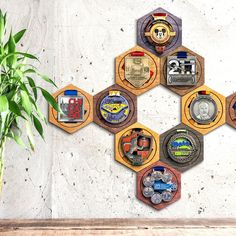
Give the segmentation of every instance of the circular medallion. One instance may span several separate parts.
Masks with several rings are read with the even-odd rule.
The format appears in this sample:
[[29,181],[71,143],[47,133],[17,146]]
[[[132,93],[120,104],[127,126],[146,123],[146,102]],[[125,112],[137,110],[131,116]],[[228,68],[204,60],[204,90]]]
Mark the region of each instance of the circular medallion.
[[216,102],[212,98],[210,95],[199,95],[191,102],[190,107],[190,115],[194,121],[198,123],[199,124],[205,125],[209,124],[215,120],[217,115],[218,110]]
[[146,197],[151,197],[154,193],[154,189],[151,187],[145,187],[143,190],[143,195]]
[[186,163],[194,159],[197,148],[196,142],[192,136],[185,132],[181,132],[173,135],[169,140],[167,144],[167,150],[170,158],[176,162],[179,163]]
[[118,124],[124,121],[125,121],[128,116],[130,111],[129,106],[129,104],[125,97],[121,96],[119,91],[110,91],[108,95],[103,98],[100,104],[100,112],[104,120],[112,124]]

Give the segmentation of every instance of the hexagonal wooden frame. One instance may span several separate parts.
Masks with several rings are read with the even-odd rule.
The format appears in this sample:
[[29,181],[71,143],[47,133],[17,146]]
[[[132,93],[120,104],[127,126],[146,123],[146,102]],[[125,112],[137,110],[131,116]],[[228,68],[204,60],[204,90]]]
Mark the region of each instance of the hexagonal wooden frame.
[[[204,84],[205,79],[204,72],[205,74],[204,67],[204,58],[196,53],[187,48],[183,46],[181,46],[170,52],[165,56],[161,58],[161,84],[165,86],[167,88],[181,96],[182,96],[192,91],[198,87]],[[170,56],[174,56],[178,53],[176,52],[183,52],[181,51],[187,52],[188,55],[192,56],[196,56],[197,61],[196,69],[197,67],[197,84],[193,86],[168,86],[167,83],[167,57]]]
[[[137,46],[136,46],[123,53],[115,59],[116,63],[116,83],[121,86],[128,90],[136,95],[139,95],[143,93],[160,84],[160,59],[151,53],[141,47]],[[124,64],[125,57],[131,53],[132,52],[144,52],[147,57],[149,58],[150,62],[150,66],[152,70],[153,75],[151,77],[142,87],[138,88],[134,86],[128,81],[125,78],[125,72],[124,68],[125,62]]]
[[[140,171],[141,170],[155,162],[159,160],[159,134],[158,134],[152,130],[147,127],[143,125],[138,122],[137,122],[132,125],[124,129],[115,135],[115,160],[131,169],[132,170],[136,172]],[[135,128],[140,128],[146,131],[149,135],[153,137],[153,148],[152,152],[147,160],[140,166],[133,166],[127,159],[124,155],[121,149],[121,145],[120,140],[126,133]]]
[[[112,133],[117,133],[123,129],[131,125],[137,121],[137,97],[133,94],[119,85],[115,84],[114,84],[95,95],[93,99],[94,118],[94,122],[100,126],[106,129]],[[129,104],[130,108],[130,112],[126,120],[118,124],[112,124],[104,120],[100,113],[100,111],[99,107],[100,103],[105,96],[108,95],[110,90],[117,90],[121,92],[121,95],[125,97]]]
[[[182,122],[187,125],[196,130],[202,134],[206,134],[215,129],[226,122],[226,114],[225,110],[226,106],[226,100],[224,96],[220,94],[208,87],[204,85],[200,87],[199,87],[182,97],[181,102],[181,112]],[[196,96],[197,92],[201,91],[204,90],[209,91],[212,97],[216,103],[218,108],[218,114],[215,120],[209,124],[205,125],[199,124],[194,121],[191,117],[190,113],[189,108],[191,102]]]
[[[204,148],[203,143],[204,145],[203,139],[203,135],[191,128],[186,125],[182,123],[172,128],[164,133],[160,135],[160,142],[161,146],[160,147],[160,157],[161,155],[160,161],[167,163],[169,165],[177,170],[181,172],[183,172],[189,169],[203,161],[203,156]],[[197,156],[192,160],[186,163],[179,163],[173,160],[169,155],[167,150],[167,146],[166,146],[170,138],[172,133],[178,129],[186,129],[188,132],[194,139],[199,147],[197,151]]]
[[233,106],[236,102],[236,92],[226,98],[226,120],[227,124],[228,124],[232,127],[236,129],[236,113],[234,109],[233,110]]
[[65,90],[77,90],[79,94],[84,96],[85,100],[84,106],[87,111],[85,114],[85,121],[81,122],[74,123],[70,123],[58,122],[57,117],[57,111],[50,106],[49,107],[49,122],[60,128],[69,133],[73,133],[79,130],[87,125],[93,121],[93,102],[92,95],[89,94],[83,90],[77,87],[72,84],[70,84],[60,89],[56,92],[51,95],[57,100],[59,95],[61,95],[63,94]]
[[[160,210],[166,207],[180,199],[181,195],[181,176],[180,172],[179,172],[165,163],[158,161],[149,166],[137,173],[137,195],[136,195],[139,200],[152,207],[156,209],[156,210]],[[161,202],[160,204],[154,205],[150,200],[150,198],[147,198],[143,196],[142,191],[143,185],[142,180],[144,176],[145,176],[152,171],[152,168],[156,166],[162,166],[164,167],[173,174],[174,178],[176,179],[178,188],[173,198],[170,202]]]
[[[158,8],[138,19],[137,24],[137,44],[145,49],[158,56],[161,57],[167,54],[171,51],[178,47],[182,44],[182,20],[169,12],[162,8]],[[168,13],[167,20],[172,26],[173,27],[176,34],[175,38],[172,41],[166,48],[164,52],[160,54],[156,51],[154,46],[149,43],[145,37],[143,32],[146,25],[147,24],[154,13]]]

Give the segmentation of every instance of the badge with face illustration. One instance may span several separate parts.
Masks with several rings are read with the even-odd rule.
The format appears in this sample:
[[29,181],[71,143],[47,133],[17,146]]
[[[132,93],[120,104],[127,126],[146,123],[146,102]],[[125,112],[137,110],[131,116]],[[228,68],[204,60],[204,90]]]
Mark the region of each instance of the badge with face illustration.
[[209,93],[206,91],[200,91],[195,99],[194,98],[190,105],[190,114],[193,120],[199,124],[201,124],[205,125],[209,124],[215,120],[218,112],[217,104],[216,103]]
[[168,56],[167,59],[167,85],[170,86],[191,86],[196,85],[197,81],[196,66],[196,57],[187,55],[187,52],[177,52],[177,56]]
[[58,121],[61,122],[69,123],[80,122],[84,120],[84,97],[82,96],[78,96],[78,91],[76,90],[66,90],[64,93],[64,95],[58,97],[58,103],[63,113],[58,113]]
[[171,43],[173,39],[176,35],[176,33],[173,28],[173,27],[166,19],[168,15],[166,14],[168,13],[164,13],[158,12],[160,13],[156,13],[152,14],[152,20],[148,22],[148,23],[145,28],[145,36],[149,42],[150,44],[154,46],[157,52],[162,53],[165,49],[166,46]]
[[197,141],[194,137],[193,135],[189,134],[187,130],[183,129],[181,130],[176,130],[176,132],[171,134],[167,143],[167,148],[168,156],[174,161],[178,163],[186,163],[191,161],[197,157],[198,155],[198,146],[196,142]]
[[125,79],[131,83],[135,88],[139,88],[141,87],[150,79],[151,75],[152,71],[151,73],[149,62],[149,58],[145,56],[145,53],[136,51],[137,52],[132,52],[127,56],[125,58]]
[[125,121],[128,116],[130,111],[129,106],[129,104],[125,97],[123,97],[120,93],[120,91],[109,91],[109,95],[105,96],[102,100],[100,104],[100,112],[104,120],[112,124],[118,124],[124,121]]
[[121,138],[121,148],[124,155],[130,163],[134,166],[139,166],[143,164],[149,157],[153,148],[152,149],[153,143],[153,137],[145,134],[143,130],[141,129],[136,128],[131,130],[130,134],[125,136]]

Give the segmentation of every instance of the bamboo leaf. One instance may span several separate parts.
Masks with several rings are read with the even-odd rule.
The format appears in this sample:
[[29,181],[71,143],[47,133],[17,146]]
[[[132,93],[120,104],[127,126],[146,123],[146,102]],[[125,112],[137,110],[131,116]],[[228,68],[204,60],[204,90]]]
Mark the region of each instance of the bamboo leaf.
[[20,31],[14,35],[15,44],[16,43],[18,43],[23,36],[26,30],[27,29],[24,29]]
[[43,139],[44,139],[43,128],[40,121],[38,120],[36,116],[32,115],[33,119],[33,122],[36,129]]
[[30,125],[31,124],[27,121],[25,122],[26,126],[26,129],[28,141],[30,145],[31,150],[34,151],[35,146],[35,142],[34,139]]
[[28,95],[23,89],[21,92],[22,106],[28,115],[30,116],[32,111],[32,106]]
[[42,94],[46,100],[56,111],[61,112],[62,112],[58,104],[54,98],[49,92],[44,89],[40,87],[39,87],[41,90]]
[[18,144],[22,147],[26,148],[26,146],[21,138],[18,134],[14,133],[13,139],[15,140],[17,144]]
[[33,92],[35,99],[36,101],[38,96],[37,93],[37,89],[34,81],[31,77],[27,77],[29,84]]
[[7,44],[8,46],[8,53],[13,55],[11,55],[11,56],[7,58],[7,62],[12,68],[17,60],[15,53],[16,49],[16,44],[14,39],[12,35],[12,33],[10,33],[10,36]]
[[45,75],[41,75],[39,74],[40,77],[47,82],[55,86],[56,87],[58,86],[53,82],[55,81],[52,81],[49,77]]
[[9,109],[9,105],[7,97],[4,95],[2,96],[0,96],[0,112],[3,112],[8,110]]

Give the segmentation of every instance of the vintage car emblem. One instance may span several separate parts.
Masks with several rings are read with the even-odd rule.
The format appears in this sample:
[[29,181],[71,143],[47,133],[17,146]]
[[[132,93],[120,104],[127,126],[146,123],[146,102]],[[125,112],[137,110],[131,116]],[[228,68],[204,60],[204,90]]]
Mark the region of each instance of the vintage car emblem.
[[172,25],[166,20],[167,16],[167,13],[155,13],[151,16],[154,18],[150,21],[149,21],[145,28],[145,36],[149,42],[149,43],[153,45],[158,53],[162,53],[165,49],[166,46],[171,43],[171,42],[174,36],[175,38],[176,33],[173,29]]
[[131,134],[126,136],[122,137],[121,142],[121,147],[125,157],[129,160],[131,164],[135,166],[139,166],[143,164],[144,161],[148,159],[152,150],[153,137],[144,134],[142,129],[138,129],[136,128],[132,130]]
[[152,172],[145,176],[144,176],[142,181],[143,185],[142,193],[144,197],[149,198],[150,198],[151,202],[156,205],[161,203],[162,201],[165,202],[170,202],[173,198],[178,188],[177,183],[173,180],[173,176],[165,167],[161,166],[157,166],[152,169]]
[[128,116],[130,111],[129,106],[129,104],[125,97],[123,97],[120,93],[120,91],[109,91],[109,95],[105,96],[102,100],[100,104],[100,112],[103,118],[108,122],[112,124],[117,124],[123,122]]
[[134,87],[139,88],[141,87],[150,79],[153,72],[150,69],[149,60],[150,59],[146,57],[144,52],[135,51],[137,52],[132,52],[128,55],[125,58],[125,79],[133,85]]
[[80,122],[84,120],[84,112],[85,114],[84,107],[84,97],[82,96],[78,96],[78,91],[76,90],[65,90],[64,93],[64,95],[58,97],[58,103],[63,113],[58,113],[58,121],[61,122],[69,123]]
[[186,163],[192,160],[196,157],[197,149],[197,145],[195,140],[193,136],[189,134],[187,130],[183,129],[176,130],[176,133],[171,136],[167,143],[167,150],[170,158],[176,162],[179,163]]
[[199,124],[203,124],[204,125],[209,124],[215,120],[216,119],[218,110],[217,105],[213,98],[211,96],[209,92],[205,91],[199,91],[197,97],[194,99],[193,100],[190,105],[190,114],[193,120]]
[[172,86],[191,86],[196,85],[197,81],[196,74],[196,57],[187,55],[187,52],[177,52],[177,56],[168,56],[167,61],[167,85]]

